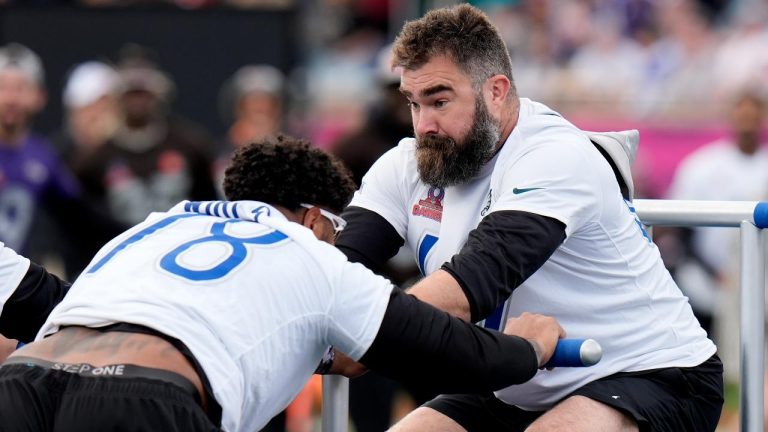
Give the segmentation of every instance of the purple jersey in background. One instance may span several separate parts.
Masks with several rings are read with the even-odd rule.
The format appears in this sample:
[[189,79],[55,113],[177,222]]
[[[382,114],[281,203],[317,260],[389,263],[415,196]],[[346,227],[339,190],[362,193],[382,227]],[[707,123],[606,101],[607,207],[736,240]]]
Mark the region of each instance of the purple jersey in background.
[[32,223],[40,206],[48,205],[54,200],[69,199],[78,195],[78,185],[71,175],[58,160],[46,139],[38,135],[30,134],[21,142],[14,144],[0,141],[0,240],[10,247],[25,254]]

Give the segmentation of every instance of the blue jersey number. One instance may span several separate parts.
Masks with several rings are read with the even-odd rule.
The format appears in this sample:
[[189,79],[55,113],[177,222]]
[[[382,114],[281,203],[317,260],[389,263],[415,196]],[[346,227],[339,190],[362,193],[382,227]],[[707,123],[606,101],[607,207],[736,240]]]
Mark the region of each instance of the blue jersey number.
[[[243,238],[231,236],[225,233],[226,224],[239,223],[253,223],[237,219],[231,219],[212,224],[209,236],[192,240],[182,244],[166,254],[160,260],[160,267],[172,274],[194,281],[205,281],[217,279],[225,276],[245,260],[247,256],[246,244],[266,245],[276,243],[287,238],[285,234],[276,230],[259,236]],[[211,268],[205,269],[191,269],[179,264],[177,258],[186,251],[194,246],[210,242],[222,242],[227,244],[232,248],[229,256]],[[95,273],[116,255],[130,245],[137,242],[180,219],[189,217],[202,216],[198,214],[179,214],[161,220],[136,233],[125,240],[108,253],[88,270],[87,274]]]

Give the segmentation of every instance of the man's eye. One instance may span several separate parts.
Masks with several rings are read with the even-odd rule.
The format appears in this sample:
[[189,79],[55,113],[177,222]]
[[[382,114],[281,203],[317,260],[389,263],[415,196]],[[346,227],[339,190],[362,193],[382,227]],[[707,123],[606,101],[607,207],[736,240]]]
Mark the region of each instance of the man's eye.
[[418,105],[417,103],[412,101],[408,101],[407,103],[410,109],[415,110],[417,110],[419,106]]
[[434,102],[434,106],[437,108],[441,108],[444,107],[447,103],[447,101],[445,100],[439,100]]

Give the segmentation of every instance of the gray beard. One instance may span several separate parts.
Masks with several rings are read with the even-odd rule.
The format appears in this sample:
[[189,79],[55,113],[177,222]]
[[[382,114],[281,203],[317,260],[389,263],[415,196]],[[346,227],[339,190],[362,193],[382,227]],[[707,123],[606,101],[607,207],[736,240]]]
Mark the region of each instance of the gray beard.
[[495,149],[500,137],[500,128],[492,118],[482,98],[479,94],[476,98],[475,113],[472,125],[465,137],[458,142],[450,137],[433,134],[417,136],[416,155],[418,172],[422,181],[426,184],[439,187],[448,187],[465,183],[476,177],[485,163],[494,155]]

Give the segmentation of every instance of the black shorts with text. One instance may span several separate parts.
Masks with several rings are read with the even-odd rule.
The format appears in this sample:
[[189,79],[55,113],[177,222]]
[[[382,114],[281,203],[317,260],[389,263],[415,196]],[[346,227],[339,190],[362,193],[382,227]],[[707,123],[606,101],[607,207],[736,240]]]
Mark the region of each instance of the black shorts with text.
[[166,380],[140,377],[85,376],[67,371],[48,368],[33,364],[15,363],[0,366],[0,432],[42,431],[65,432],[74,431],[80,432],[117,430],[124,431],[207,431],[219,430],[208,418],[190,391]]

